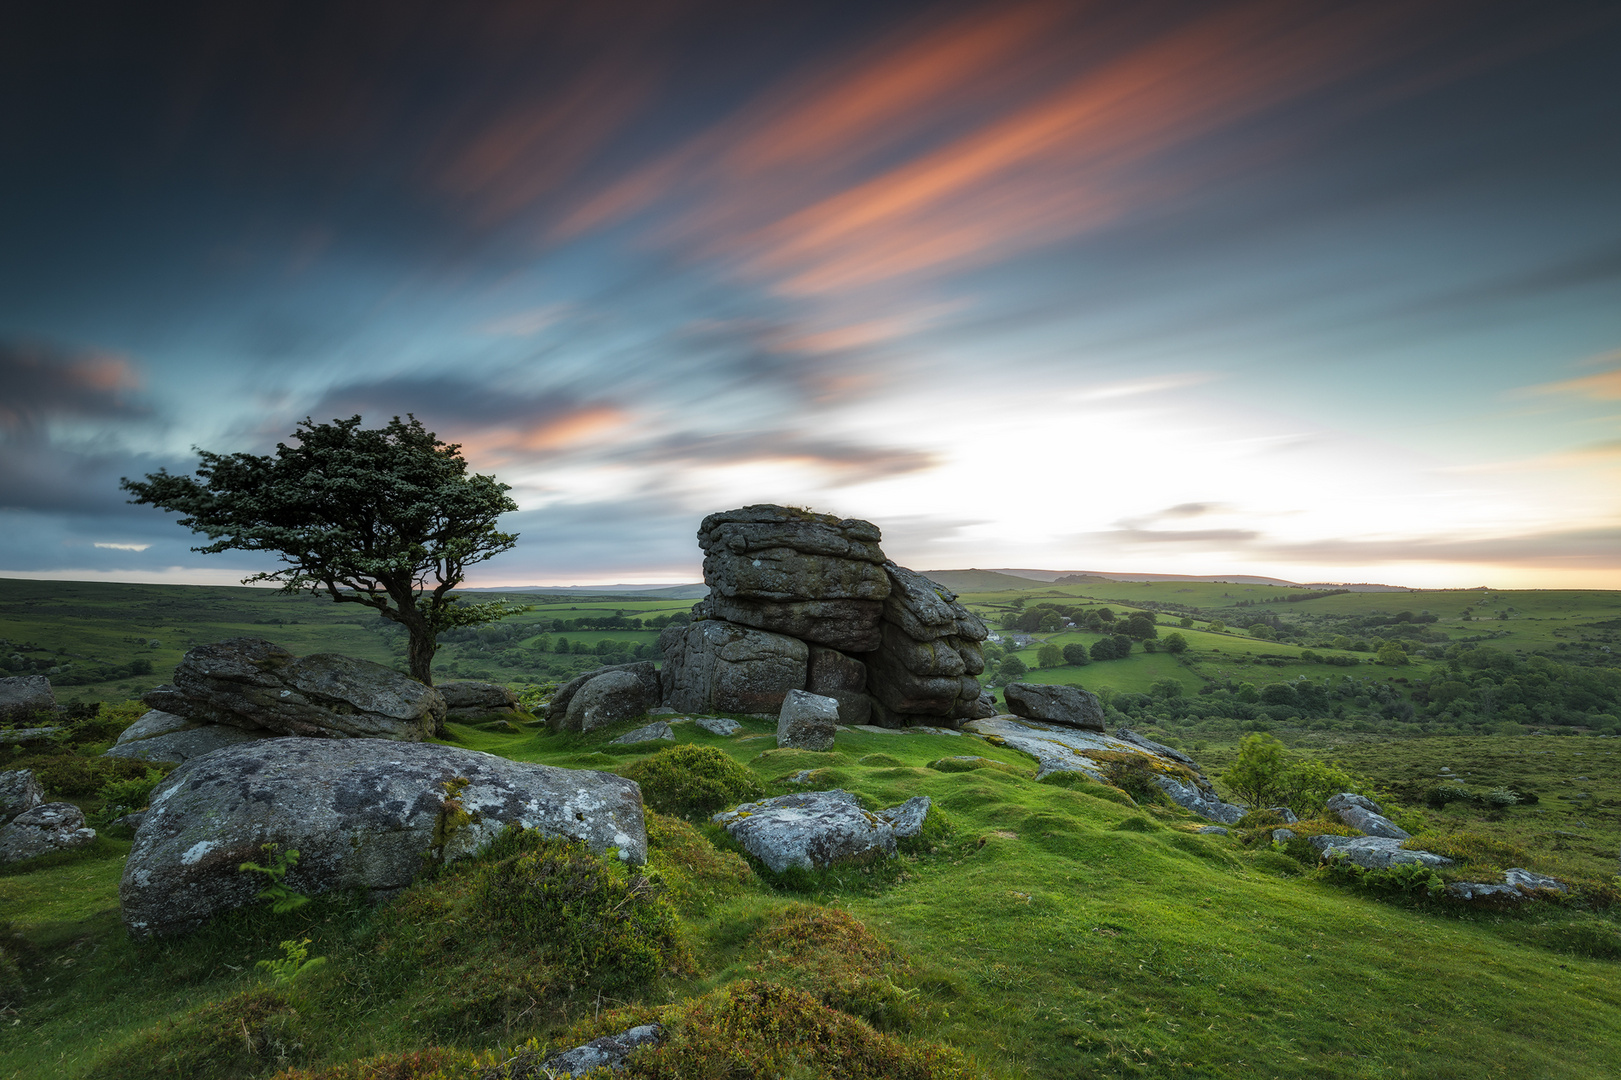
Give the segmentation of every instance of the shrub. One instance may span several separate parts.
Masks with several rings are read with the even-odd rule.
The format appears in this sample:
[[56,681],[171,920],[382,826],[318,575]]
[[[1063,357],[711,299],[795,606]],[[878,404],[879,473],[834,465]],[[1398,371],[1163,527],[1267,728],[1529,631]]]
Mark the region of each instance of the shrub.
[[1156,771],[1144,756],[1134,754],[1106,762],[1103,770],[1108,783],[1128,793],[1140,802],[1164,801],[1164,791],[1155,783]]
[[[143,780],[153,765],[149,762],[117,757],[82,757],[69,753],[63,753],[36,760],[22,759],[13,764],[11,768],[32,768],[49,796],[87,798],[93,797],[105,786],[118,781]],[[173,766],[159,766],[165,770]]]
[[621,774],[639,784],[645,804],[660,812],[690,819],[705,819],[722,809],[765,796],[765,789],[758,779],[743,766],[715,747],[686,744],[662,750],[621,770]]
[[123,815],[146,807],[151,793],[167,774],[165,769],[148,767],[142,776],[108,781],[96,793],[96,797],[102,801],[102,808],[90,817],[89,822],[93,827],[102,827]]
[[692,961],[679,936],[675,912],[663,896],[663,882],[626,868],[617,859],[593,857],[581,844],[558,839],[525,837],[522,843],[528,849],[489,865],[482,873],[474,904],[474,916],[493,932],[533,949],[576,981],[590,980],[606,989],[643,984],[672,968],[689,969]]

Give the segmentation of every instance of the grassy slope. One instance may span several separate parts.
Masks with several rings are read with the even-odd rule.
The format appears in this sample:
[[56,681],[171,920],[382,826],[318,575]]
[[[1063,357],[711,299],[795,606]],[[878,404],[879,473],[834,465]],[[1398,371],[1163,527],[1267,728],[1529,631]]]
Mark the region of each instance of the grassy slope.
[[[1454,914],[1392,906],[1313,880],[1279,875],[1280,857],[1188,831],[1193,823],[1172,810],[1131,807],[996,770],[945,775],[922,766],[942,756],[972,752],[1026,766],[1018,754],[966,737],[844,732],[833,755],[771,751],[770,724],[745,719],[745,737],[721,740],[680,724],[681,739],[720,747],[771,783],[804,767],[818,768],[819,786],[843,785],[877,806],[928,793],[958,830],[938,852],[876,872],[842,871],[811,886],[814,900],[845,906],[915,960],[912,986],[931,1007],[913,1034],[950,1040],[1002,1074],[1039,1077],[1110,1076],[1599,1076],[1621,1067],[1621,985],[1615,961],[1573,955],[1562,944],[1604,935],[1621,949],[1614,922],[1557,908],[1516,915]],[[0,1076],[77,1075],[101,1047],[203,1000],[218,999],[252,981],[251,961],[271,955],[273,941],[296,932],[316,937],[316,952],[342,958],[353,942],[328,922],[270,925],[139,950],[124,940],[114,921],[118,856],[0,879],[1,909],[40,947],[35,977],[51,977],[21,1008],[19,1025],[0,1029]],[[759,886],[688,921],[704,975],[647,988],[647,1000],[659,1002],[751,974],[739,957],[739,936],[766,913],[799,896]],[[598,768],[628,765],[641,751],[604,745],[614,730],[587,739],[536,732],[505,736],[457,727],[457,742],[523,760]],[[349,1012],[329,1016],[319,1056],[335,1059],[418,1044],[410,1019],[360,992]]]

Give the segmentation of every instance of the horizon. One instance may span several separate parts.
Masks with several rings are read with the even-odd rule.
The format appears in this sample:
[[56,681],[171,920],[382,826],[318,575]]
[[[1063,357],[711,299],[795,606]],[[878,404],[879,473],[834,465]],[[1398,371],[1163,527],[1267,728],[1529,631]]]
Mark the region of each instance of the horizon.
[[694,530],[706,513],[761,502],[801,505],[878,524],[888,556],[908,567],[1111,566],[1105,573],[1246,576],[1425,589],[1621,589],[1621,141],[1608,136],[1621,118],[1621,10],[1576,3],[1278,3],[844,2],[769,11],[717,0],[446,12],[351,0],[323,7],[179,5],[158,16],[114,4],[19,14],[0,109],[15,166],[0,177],[0,464],[0,577],[228,585],[275,564],[237,551],[204,558],[170,514],[125,504],[119,478],[195,468],[193,449],[266,454],[302,420],[415,414],[482,472],[512,485],[519,547],[470,571],[468,587],[700,581]]

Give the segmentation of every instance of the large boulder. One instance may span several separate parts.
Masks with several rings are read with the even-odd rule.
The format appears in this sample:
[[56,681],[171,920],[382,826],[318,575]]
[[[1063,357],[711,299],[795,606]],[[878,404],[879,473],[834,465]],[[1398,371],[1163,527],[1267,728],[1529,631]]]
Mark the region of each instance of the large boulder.
[[456,680],[437,684],[436,688],[445,699],[446,707],[445,719],[458,721],[475,720],[494,714],[509,715],[520,712],[518,695],[508,687],[484,681],[468,680]]
[[810,646],[806,690],[812,693],[834,699],[838,704],[839,722],[846,725],[867,724],[871,715],[871,702],[866,693],[867,683],[867,668],[861,661],[836,650],[820,646]]
[[1329,798],[1325,808],[1336,814],[1343,823],[1367,835],[1400,840],[1410,839],[1410,834],[1385,817],[1379,804],[1363,796],[1353,793],[1341,793]]
[[447,784],[462,778],[468,782],[453,797],[473,820],[454,829],[437,856],[448,861],[474,853],[511,823],[580,841],[597,854],[616,847],[620,858],[637,865],[646,859],[646,837],[639,787],[633,782],[610,774],[514,762],[493,755],[433,744],[375,740],[269,739],[222,749],[182,766],[155,790],[127,861],[120,889],[125,925],[133,936],[186,932],[220,911],[253,903],[264,881],[237,868],[246,861],[265,862],[264,844],[300,851],[299,864],[286,875],[285,885],[304,894],[356,889],[379,901],[407,886],[421,869],[447,813]]
[[[546,709],[545,718],[555,730],[581,730],[577,727],[570,728],[569,711],[575,697],[585,686],[597,678],[616,673],[626,673],[635,677],[641,687],[638,698],[646,701],[641,710],[623,718],[639,715],[659,702],[662,690],[658,670],[653,661],[640,661],[627,664],[605,666],[583,674],[564,684],[556,691]],[[624,685],[621,680],[616,685]]]
[[39,675],[0,678],[0,721],[11,722],[28,719],[40,712],[54,712],[57,708],[54,692],[47,677]]
[[445,714],[445,698],[437,691],[382,665],[336,654],[315,654],[299,658],[287,650],[262,639],[236,638],[190,649],[176,669],[173,686],[161,686],[143,697],[149,708],[203,722],[248,729],[267,729],[281,734],[337,738],[378,738],[416,742],[437,733]]
[[916,836],[930,807],[928,797],[919,797],[876,814],[863,810],[854,794],[837,789],[828,791],[793,794],[742,805],[715,815],[711,820],[723,826],[740,845],[777,874],[794,867],[810,870],[846,862],[856,862],[895,855],[897,837]]
[[983,700],[977,677],[985,668],[980,642],[988,635],[984,623],[957,602],[956,594],[921,574],[888,561],[883,565],[892,588],[883,608],[883,621],[878,649],[862,657],[868,668],[868,691],[879,705],[874,717],[884,726],[900,726],[944,718],[962,720],[995,715]]
[[1023,717],[1096,731],[1105,731],[1104,712],[1100,699],[1094,694],[1080,687],[1014,682],[1006,685],[1005,694],[1010,712]]
[[0,771],[0,823],[10,822],[21,814],[43,804],[43,786],[31,770],[23,769]]
[[562,725],[563,730],[588,732],[623,721],[643,716],[660,701],[658,691],[649,689],[648,680],[633,672],[621,670],[601,674],[585,683],[571,698]]
[[704,619],[660,635],[666,649],[661,677],[664,703],[683,712],[777,713],[788,691],[806,686],[809,646],[794,638],[715,619]]
[[825,752],[833,748],[839,716],[838,702],[831,698],[799,690],[790,690],[785,697],[779,717],[776,737],[778,747]]
[[58,802],[40,804],[20,814],[0,828],[0,865],[78,847],[95,839],[95,832],[86,826],[83,811],[73,804]]
[[706,609],[713,617],[850,652],[865,652],[877,648],[883,603],[891,591],[878,529],[873,523],[772,505],[756,505],[706,516],[697,533],[704,554],[704,579],[711,589]]
[[115,745],[107,750],[103,756],[182,763],[226,746],[283,735],[264,729],[251,730],[220,724],[199,722],[189,718],[151,709],[121,733]]

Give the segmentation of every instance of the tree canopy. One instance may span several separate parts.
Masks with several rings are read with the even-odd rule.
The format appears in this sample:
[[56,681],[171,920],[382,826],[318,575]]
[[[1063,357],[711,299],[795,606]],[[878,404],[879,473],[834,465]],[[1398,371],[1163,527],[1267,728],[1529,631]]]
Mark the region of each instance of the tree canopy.
[[194,478],[160,471],[138,481],[123,478],[121,486],[136,497],[129,501],[183,514],[178,523],[206,536],[211,543],[192,549],[205,554],[236,550],[276,553],[284,567],[252,575],[243,582],[278,581],[285,591],[327,592],[335,601],[367,604],[408,631],[410,674],[428,685],[440,631],[493,621],[516,610],[504,601],[465,605],[452,595],[468,567],[514,547],[518,536],[496,530],[497,517],[517,509],[505,485],[488,476],[469,475],[458,444],[444,444],[412,415],[379,429],[363,429],[359,417],[319,424],[306,417],[291,437],[297,445],[278,444],[274,455],[218,454],[198,449],[200,461]]

